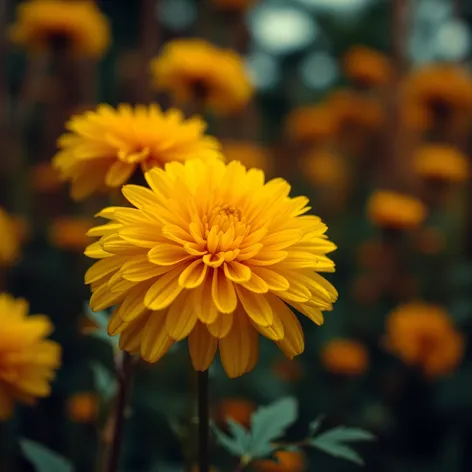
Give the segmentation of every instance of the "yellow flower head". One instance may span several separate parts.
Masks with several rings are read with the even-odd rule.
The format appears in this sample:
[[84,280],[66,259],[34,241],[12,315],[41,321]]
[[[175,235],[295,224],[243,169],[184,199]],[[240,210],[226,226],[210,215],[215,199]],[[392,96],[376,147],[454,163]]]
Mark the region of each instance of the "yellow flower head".
[[241,162],[247,169],[256,168],[263,170],[265,174],[270,174],[273,166],[272,167],[271,157],[267,149],[260,145],[246,141],[226,140],[222,142],[223,153],[227,161],[231,161],[236,160]]
[[414,157],[414,167],[417,174],[425,179],[448,182],[461,182],[467,180],[470,174],[468,159],[460,150],[450,146],[444,145],[438,145],[433,144],[425,145],[418,149]]
[[257,0],[211,0],[214,5],[219,9],[224,11],[233,12],[243,11],[249,8],[255,4]]
[[20,242],[18,228],[13,218],[1,208],[0,209],[0,266],[8,266],[16,262],[20,255]]
[[242,59],[236,52],[219,48],[201,39],[178,39],[170,42],[165,45],[160,56],[153,59],[150,64],[153,83],[156,89],[170,92],[178,103],[183,104],[190,103],[210,109],[219,114],[229,114],[237,112],[244,108],[251,98],[253,93],[253,88],[246,73]]
[[374,225],[387,228],[402,229],[410,229],[419,226],[424,220],[426,216],[426,207],[421,201],[413,197],[392,191],[386,190],[378,190],[371,195],[368,204],[368,215],[370,220]]
[[67,402],[67,413],[69,418],[73,421],[80,423],[89,423],[95,421],[98,413],[98,399],[96,394],[92,392],[83,392],[72,395]]
[[396,308],[389,316],[387,321],[386,346],[390,351],[396,355],[405,363],[420,368],[426,376],[437,377],[452,372],[457,366],[462,358],[464,350],[464,338],[453,326],[446,311],[439,306],[420,303],[410,303]]
[[17,7],[17,20],[10,28],[9,32],[10,40],[32,52],[41,52],[56,47],[66,47],[72,54],[98,58],[104,54],[110,43],[110,28],[108,20],[100,11],[94,1],[88,0],[29,0],[24,2]]
[[365,347],[360,343],[356,341],[345,339],[333,339],[324,347],[321,353],[321,360],[325,368],[329,371],[336,374],[351,375],[361,375],[365,373],[369,364],[369,356]]
[[107,105],[99,105],[96,111],[89,111],[71,118],[66,125],[68,132],[60,137],[58,143],[60,149],[53,160],[53,164],[59,171],[63,179],[71,180],[71,191],[73,199],[81,199],[97,191],[121,186],[130,178],[139,166],[144,171],[156,166],[162,167],[168,161],[184,161],[190,158],[209,159],[222,157],[219,151],[219,144],[215,138],[204,135],[206,124],[198,116],[186,120],[180,111],[173,109],[163,112],[156,103],[149,106],[139,105],[133,108],[125,103],[115,109]]
[[285,123],[286,133],[289,139],[298,143],[317,143],[321,141],[325,141],[334,135],[335,127],[335,119],[329,107],[322,105],[311,105],[313,106],[300,107],[295,109],[288,115]]
[[77,217],[63,217],[55,220],[50,228],[49,237],[51,244],[59,248],[69,250],[83,252],[89,242],[87,237],[87,233],[93,225],[93,223],[89,218]]
[[54,370],[60,366],[60,348],[58,344],[44,338],[52,332],[53,327],[48,318],[41,315],[27,316],[28,306],[27,302],[21,299],[16,299],[3,292],[0,296],[0,317],[2,328],[0,332],[0,420],[4,420],[10,417],[13,412],[15,400],[31,405],[37,397],[47,397],[50,393],[50,383],[54,377]]
[[327,186],[334,186],[339,187],[344,185],[348,178],[347,168],[342,160],[338,155],[328,151],[320,150],[315,149],[307,154],[301,161],[301,170],[308,181],[314,185]]
[[392,68],[390,62],[387,57],[376,51],[364,46],[354,46],[349,49],[344,58],[344,68],[346,76],[358,85],[368,88],[373,88],[388,85],[391,80],[392,74]]
[[276,458],[277,462],[273,460],[269,459],[258,460],[253,462],[253,468],[258,472],[302,472],[306,470],[306,463],[304,454],[300,451],[288,451],[280,450],[274,454]]
[[336,248],[325,236],[326,227],[318,217],[306,215],[308,199],[304,197],[289,198],[290,185],[281,178],[264,183],[264,172],[254,169],[248,171],[237,161],[230,162],[191,160],[183,164],[174,162],[166,165],[165,170],[155,168],[144,175],[151,189],[129,185],[123,188],[124,195],[137,209],[116,207],[105,209],[99,215],[112,221],[89,231],[89,235],[102,237],[85,251],[89,257],[101,259],[89,269],[85,279],[93,291],[90,303],[94,311],[116,306],[108,327],[109,335],[120,335],[120,348],[126,351],[140,354],[147,362],[157,362],[175,342],[188,337],[191,359],[196,370],[206,370],[211,365],[218,346],[223,366],[229,377],[236,377],[251,370],[257,362],[259,334],[275,341],[287,357],[292,358],[304,350],[303,334],[299,321],[288,305],[293,307],[319,325],[323,322],[322,310],[330,310],[337,297],[336,289],[317,273],[334,271],[334,263],[325,256]]

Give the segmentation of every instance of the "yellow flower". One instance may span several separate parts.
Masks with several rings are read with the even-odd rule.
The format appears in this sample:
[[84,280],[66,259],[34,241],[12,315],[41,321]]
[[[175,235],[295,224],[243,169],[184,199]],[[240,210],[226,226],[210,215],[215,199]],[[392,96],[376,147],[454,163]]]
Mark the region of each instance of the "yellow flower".
[[1,208],[0,209],[0,266],[9,266],[15,262],[20,257],[20,240],[17,227],[13,218]]
[[276,461],[268,459],[258,460],[253,462],[253,468],[258,472],[303,472],[306,468],[305,457],[302,451],[288,451],[280,450],[275,453]]
[[328,151],[320,150],[315,149],[315,150],[309,152],[301,161],[301,168],[304,175],[309,182],[314,185],[325,186],[336,186],[339,193],[339,188],[345,186],[348,176],[347,169],[342,159],[338,155]]
[[55,220],[50,228],[49,237],[51,244],[59,248],[69,250],[81,252],[85,249],[89,242],[87,237],[87,233],[93,225],[93,223],[89,218],[79,217],[63,217]]
[[49,163],[40,163],[31,168],[31,185],[33,189],[40,193],[44,193],[45,194],[57,192],[62,186],[62,182],[59,175],[58,171]]
[[54,370],[60,366],[60,348],[58,344],[44,338],[52,332],[53,327],[48,318],[41,315],[27,316],[28,306],[26,300],[16,299],[3,292],[0,296],[0,316],[2,327],[0,331],[0,420],[8,419],[13,413],[15,400],[27,404],[33,404],[38,397],[47,397],[50,393],[50,383],[54,377]]
[[364,46],[354,46],[349,49],[344,58],[344,70],[347,77],[360,86],[368,88],[373,88],[388,85],[392,77],[392,68],[390,62],[387,57],[376,51]]
[[110,43],[110,28],[107,17],[101,13],[94,1],[84,0],[67,1],[63,0],[30,0],[24,2],[17,7],[17,21],[10,27],[9,34],[11,41],[35,53],[40,52],[56,47],[66,47],[72,54],[99,58],[104,54]]
[[83,392],[72,395],[67,401],[67,413],[69,418],[74,421],[80,423],[89,423],[95,421],[98,413],[98,399],[95,393],[89,392]]
[[467,180],[470,175],[468,159],[460,150],[453,147],[445,145],[432,144],[426,145],[418,149],[414,157],[414,166],[417,174],[426,179],[448,182],[461,182]]
[[365,373],[369,364],[369,356],[365,347],[359,342],[347,339],[333,339],[324,347],[321,353],[321,360],[325,368],[329,371],[336,374],[353,375],[361,375]]
[[246,73],[242,59],[236,52],[219,48],[201,39],[178,39],[170,42],[165,45],[160,56],[153,59],[150,64],[153,83],[156,89],[170,92],[178,103],[183,104],[191,103],[201,107],[205,107],[219,114],[230,114],[239,111],[244,108],[251,98],[253,93],[253,88]]
[[175,342],[188,337],[190,353],[195,370],[204,371],[210,366],[218,347],[223,366],[229,377],[236,377],[251,370],[257,362],[259,333],[276,342],[287,357],[292,358],[304,350],[303,333],[299,322],[287,303],[319,325],[323,322],[322,310],[330,310],[337,297],[336,289],[316,272],[334,272],[334,263],[325,256],[336,248],[324,234],[327,228],[318,217],[306,215],[308,199],[304,197],[289,198],[290,185],[281,178],[264,183],[264,172],[254,169],[247,171],[237,160],[226,165],[219,160],[190,160],[183,164],[175,162],[166,165],[165,170],[155,168],[144,174],[151,189],[128,185],[123,188],[123,194],[137,209],[114,207],[103,210],[100,215],[112,221],[89,231],[89,236],[102,236],[86,250],[86,255],[101,260],[92,266],[86,274],[86,283],[91,284],[93,294],[90,303],[93,311],[116,306],[108,327],[109,335],[120,335],[120,348],[126,351],[140,354],[147,362],[157,362]]
[[222,142],[223,153],[227,161],[237,160],[241,162],[247,169],[256,168],[263,170],[266,174],[270,174],[273,166],[272,165],[271,157],[266,148],[257,144],[246,141],[226,140]]
[[218,406],[217,414],[218,420],[225,427],[229,418],[248,428],[250,427],[252,413],[256,410],[256,406],[253,402],[240,398],[229,398],[222,400]]
[[122,104],[115,109],[107,105],[100,105],[95,111],[91,111],[72,117],[66,125],[68,132],[60,137],[58,143],[60,149],[53,160],[53,164],[60,172],[62,179],[70,179],[72,184],[71,191],[73,199],[81,199],[97,191],[121,186],[130,178],[139,166],[145,171],[155,166],[161,166],[170,161],[184,161],[190,158],[208,159],[221,157],[219,150],[219,144],[214,138],[204,135],[206,124],[198,116],[186,120],[180,111],[173,109],[163,112],[156,103],[149,106],[139,105],[134,108],[126,104]]
[[243,11],[247,9],[255,4],[257,0],[211,0],[214,5],[221,10],[226,11],[232,12]]
[[407,230],[418,226],[423,222],[426,216],[426,208],[422,202],[413,197],[392,191],[384,190],[378,190],[371,195],[368,204],[368,215],[370,220],[374,225],[387,228],[403,229]]
[[334,117],[329,107],[322,105],[310,105],[312,106],[300,107],[295,109],[288,114],[285,125],[286,133],[289,139],[298,143],[307,143],[311,144],[325,141],[334,135],[335,127],[335,122]]
[[386,347],[406,364],[420,368],[425,375],[432,377],[438,377],[452,372],[457,366],[462,358],[464,350],[464,338],[454,327],[445,310],[438,306],[422,303],[410,303],[398,307],[388,316],[386,334]]

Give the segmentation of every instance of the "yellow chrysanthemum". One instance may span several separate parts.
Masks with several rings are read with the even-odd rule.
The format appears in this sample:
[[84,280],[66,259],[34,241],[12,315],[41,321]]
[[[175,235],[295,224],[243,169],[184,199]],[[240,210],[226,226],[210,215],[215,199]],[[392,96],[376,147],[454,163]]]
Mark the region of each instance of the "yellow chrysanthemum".
[[27,302],[21,299],[15,299],[4,292],[0,297],[0,319],[2,327],[0,331],[0,420],[5,420],[12,415],[15,401],[31,404],[39,397],[47,397],[50,393],[50,383],[54,377],[54,371],[60,366],[60,348],[58,344],[44,338],[50,334],[53,328],[48,318],[41,315],[27,316],[28,306]]
[[287,117],[285,125],[287,137],[291,140],[298,143],[306,143],[310,144],[322,142],[332,137],[335,131],[336,125],[334,117],[329,107],[322,105],[311,105],[313,106],[300,107],[293,110]]
[[389,316],[387,322],[386,347],[408,365],[419,367],[427,376],[434,377],[444,375],[453,371],[462,359],[464,348],[464,337],[454,327],[445,310],[438,306],[422,303],[410,303],[396,308]]
[[208,159],[221,158],[218,140],[203,134],[207,125],[198,116],[186,120],[180,111],[173,109],[163,112],[156,103],[149,106],[139,105],[134,108],[126,104],[122,104],[115,109],[107,105],[99,105],[96,111],[89,111],[71,118],[66,125],[68,132],[60,137],[58,143],[60,149],[53,160],[53,164],[59,171],[62,178],[71,180],[71,191],[73,199],[81,199],[99,190],[120,187],[130,178],[139,166],[144,171],[156,166],[162,167],[168,161],[184,161],[190,158]]
[[425,145],[418,149],[414,157],[414,167],[417,174],[426,179],[448,182],[461,182],[467,180],[470,175],[468,159],[460,150],[451,146],[443,145]]
[[369,356],[365,347],[359,342],[347,339],[333,339],[324,347],[321,353],[321,359],[324,366],[327,370],[335,374],[352,375],[361,375],[365,373],[369,364]]
[[424,220],[426,216],[426,207],[421,201],[413,197],[392,191],[384,190],[380,190],[373,193],[370,198],[368,204],[368,215],[370,220],[374,225],[387,228],[402,229],[410,229],[419,226]]
[[49,239],[52,245],[62,249],[83,252],[89,241],[87,237],[87,233],[93,225],[93,223],[89,218],[81,217],[62,217],[56,219],[52,224],[49,233]]
[[322,310],[330,310],[338,292],[318,272],[332,272],[335,264],[325,255],[336,247],[325,235],[326,227],[318,217],[304,215],[309,209],[306,197],[289,198],[290,185],[281,178],[264,183],[264,172],[254,169],[248,171],[238,162],[234,161],[226,165],[220,161],[189,160],[183,164],[174,162],[166,165],[165,170],[155,168],[144,174],[151,189],[128,185],[123,188],[124,195],[137,209],[116,207],[105,209],[99,215],[112,221],[89,231],[89,236],[102,236],[85,251],[89,257],[101,259],[86,273],[86,283],[90,284],[93,292],[90,303],[93,311],[116,306],[108,327],[110,336],[120,334],[120,348],[126,351],[140,354],[147,362],[157,362],[175,342],[188,337],[191,359],[196,370],[206,370],[211,365],[218,346],[223,366],[229,377],[236,377],[251,370],[257,362],[259,333],[275,342],[290,359],[304,350],[303,334],[299,321],[286,302],[319,325],[323,322]]
[[222,143],[223,153],[227,161],[237,160],[241,162],[247,169],[256,168],[263,170],[267,174],[271,173],[273,165],[270,154],[266,148],[258,144],[246,141],[224,140]]
[[348,170],[345,164],[339,155],[329,151],[314,149],[305,155],[302,159],[300,163],[301,170],[303,174],[310,183],[314,185],[336,187],[337,191],[346,184],[348,177]]
[[10,39],[15,43],[33,52],[41,52],[56,47],[64,47],[76,55],[94,57],[98,58],[103,55],[110,43],[110,27],[107,17],[101,13],[94,1],[86,0],[67,1],[63,0],[28,0],[19,5],[17,9],[17,20],[10,28],[9,33]]
[[192,103],[210,109],[216,113],[227,114],[237,112],[244,108],[253,95],[253,88],[246,73],[242,59],[236,52],[219,48],[201,39],[178,39],[170,42],[165,45],[160,56],[153,59],[150,64],[153,83],[156,89],[163,90],[170,92],[178,103],[183,104]]
[[254,5],[258,0],[211,0],[214,5],[219,9],[225,11],[232,12],[236,12],[243,11]]
[[344,69],[346,76],[360,86],[368,88],[383,86],[387,85],[390,81],[392,76],[392,68],[390,62],[387,57],[376,51],[364,46],[354,46],[349,49],[344,58]]
[[1,208],[0,209],[0,266],[9,266],[17,260],[20,254],[20,240],[18,230],[14,220],[10,215]]

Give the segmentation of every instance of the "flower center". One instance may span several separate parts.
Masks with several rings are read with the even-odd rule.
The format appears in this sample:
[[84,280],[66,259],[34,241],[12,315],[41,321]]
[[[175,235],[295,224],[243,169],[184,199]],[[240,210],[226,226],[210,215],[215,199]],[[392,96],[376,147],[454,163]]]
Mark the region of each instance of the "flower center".
[[210,214],[206,222],[204,221],[206,234],[210,231],[212,227],[217,226],[219,231],[226,232],[231,228],[235,229],[238,223],[242,223],[242,214],[241,210],[233,206],[225,205],[227,206],[218,206],[213,209]]

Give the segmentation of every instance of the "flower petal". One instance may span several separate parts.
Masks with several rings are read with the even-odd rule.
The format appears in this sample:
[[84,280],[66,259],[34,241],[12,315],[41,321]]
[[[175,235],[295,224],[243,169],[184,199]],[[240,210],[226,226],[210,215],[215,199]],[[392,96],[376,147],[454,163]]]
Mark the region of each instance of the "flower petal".
[[182,270],[182,266],[179,266],[160,277],[149,289],[146,294],[144,300],[145,305],[150,309],[156,311],[164,309],[170,305],[180,293],[183,289],[178,282],[178,278]]
[[213,273],[212,288],[212,298],[218,310],[223,313],[232,313],[236,309],[237,303],[237,298],[233,283],[225,276],[223,271],[219,269],[214,269]]
[[158,265],[174,265],[180,262],[190,259],[191,256],[186,252],[182,246],[171,244],[162,244],[162,243],[153,247],[148,253],[148,257],[151,262]]
[[112,257],[103,259],[96,262],[88,269],[85,275],[85,283],[88,284],[95,282],[117,270],[122,266],[125,261],[124,257]]
[[134,172],[136,168],[136,164],[130,164],[118,160],[111,165],[105,177],[105,182],[107,186],[115,188],[119,187],[126,183]]
[[198,371],[204,371],[208,369],[212,363],[217,350],[218,342],[208,331],[205,325],[198,321],[193,330],[188,336],[189,350],[193,367]]
[[193,290],[193,301],[198,317],[200,321],[206,324],[211,323],[215,321],[218,315],[218,311],[214,302],[211,294],[212,288],[212,279],[209,277],[207,277],[201,286]]
[[267,286],[269,290],[278,291],[285,291],[289,289],[290,285],[288,280],[284,276],[273,270],[262,267],[253,267],[252,269],[253,273],[260,277],[264,281]]
[[212,336],[220,339],[226,337],[232,327],[234,315],[232,313],[224,314],[220,313],[217,319],[213,323],[207,324],[207,327]]
[[272,308],[268,302],[265,294],[257,294],[236,285],[236,289],[238,297],[241,302],[244,309],[253,321],[257,324],[263,326],[270,326],[273,322]]
[[224,269],[224,273],[227,278],[233,282],[238,283],[246,282],[250,280],[251,276],[251,269],[247,266],[239,262],[235,261],[231,261],[223,264]]
[[178,296],[170,306],[166,318],[166,329],[169,336],[174,340],[179,341],[187,337],[194,327],[198,319],[195,308],[189,299],[189,295],[188,291],[184,291]]
[[197,259],[187,266],[180,275],[179,280],[179,284],[184,287],[188,289],[192,289],[197,287],[201,285],[205,279],[208,270],[208,266],[200,259]]
[[167,334],[165,325],[166,323],[166,313],[161,311],[162,312],[152,312],[147,323],[142,331],[143,331],[141,343],[141,354],[144,360],[152,363],[158,361],[162,356],[166,354],[175,341]]

